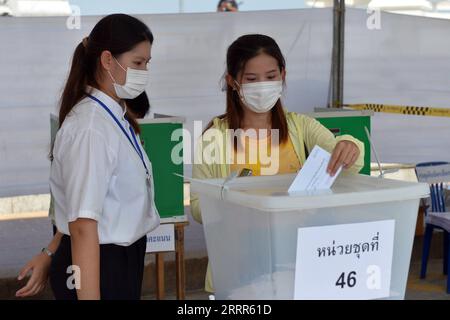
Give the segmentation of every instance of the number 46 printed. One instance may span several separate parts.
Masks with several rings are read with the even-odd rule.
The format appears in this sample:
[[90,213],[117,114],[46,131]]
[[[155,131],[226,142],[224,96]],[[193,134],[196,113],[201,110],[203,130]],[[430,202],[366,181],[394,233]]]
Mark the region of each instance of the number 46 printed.
[[[375,265],[371,265],[367,267],[366,274],[367,272],[366,284],[367,288],[371,290],[377,290],[381,289],[381,269]],[[358,275],[356,271],[352,271],[348,272],[342,272],[339,276],[335,284],[338,287],[342,289],[355,287],[358,281]]]

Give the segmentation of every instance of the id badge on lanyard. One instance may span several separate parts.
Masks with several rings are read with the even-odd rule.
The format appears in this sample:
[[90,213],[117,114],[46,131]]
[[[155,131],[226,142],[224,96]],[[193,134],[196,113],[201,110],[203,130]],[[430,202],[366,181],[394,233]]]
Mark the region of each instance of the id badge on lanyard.
[[133,140],[130,137],[123,126],[117,118],[105,104],[101,101],[95,97],[89,94],[87,94],[87,96],[96,102],[109,114],[119,127],[127,138],[133,147],[133,148],[138,154],[146,171],[146,180],[148,189],[151,189],[152,182],[151,180],[152,178],[149,170],[145,162],[144,154],[143,153],[137,141],[136,136],[133,129],[131,125],[129,125],[129,129],[131,133]]

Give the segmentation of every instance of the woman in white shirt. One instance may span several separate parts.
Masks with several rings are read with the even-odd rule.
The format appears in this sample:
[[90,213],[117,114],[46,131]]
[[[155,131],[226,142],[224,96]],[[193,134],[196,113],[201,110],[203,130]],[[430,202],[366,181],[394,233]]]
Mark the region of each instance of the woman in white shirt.
[[140,143],[138,123],[126,109],[125,99],[134,99],[146,89],[153,36],[146,25],[137,19],[127,15],[115,14],[106,17],[99,21],[90,34],[76,47],[70,72],[62,97],[59,117],[60,125],[54,144],[50,180],[51,191],[54,198],[56,227],[62,235],[54,255],[48,248],[47,253],[52,256],[50,271],[50,282],[56,299],[140,299],[143,274],[146,243],[146,234],[159,225],[159,217],[154,201],[154,190],[151,164]]

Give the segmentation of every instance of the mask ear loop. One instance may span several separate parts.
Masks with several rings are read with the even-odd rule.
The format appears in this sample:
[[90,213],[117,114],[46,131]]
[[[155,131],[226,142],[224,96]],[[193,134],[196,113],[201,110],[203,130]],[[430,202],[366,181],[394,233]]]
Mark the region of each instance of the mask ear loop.
[[241,101],[246,105],[247,105],[247,103],[243,94],[242,93],[242,88],[240,84],[235,80],[233,80],[235,84],[237,87],[232,88],[237,92],[237,93]]
[[107,70],[108,73],[110,77],[113,82],[113,84],[117,84],[117,83],[109,70]]
[[236,86],[237,87],[233,87],[233,90],[238,92],[238,95],[241,90],[241,85],[235,80],[233,80]]
[[[118,61],[114,56],[112,56],[115,61],[120,67],[121,68],[126,72],[126,76],[128,75],[127,71]],[[108,73],[114,84],[118,84],[117,83],[109,70],[107,70]]]
[[117,59],[113,56],[113,58],[116,62],[122,69],[123,70],[126,72],[128,71],[119,63]]

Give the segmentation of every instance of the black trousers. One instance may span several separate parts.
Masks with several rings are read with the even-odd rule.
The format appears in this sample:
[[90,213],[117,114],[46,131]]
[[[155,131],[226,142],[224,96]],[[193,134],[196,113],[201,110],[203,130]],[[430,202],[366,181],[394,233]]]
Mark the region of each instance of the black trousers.
[[[139,300],[141,297],[141,291],[143,279],[144,263],[147,237],[145,236],[133,244],[127,247],[110,244],[100,245],[100,291],[102,300]],[[73,274],[67,272],[68,267],[72,265],[71,246],[71,240],[69,236],[64,235],[58,248],[52,260],[50,270],[50,283],[56,300],[77,300],[76,288],[70,290],[67,284],[68,280]],[[70,280],[69,283],[74,283]]]

